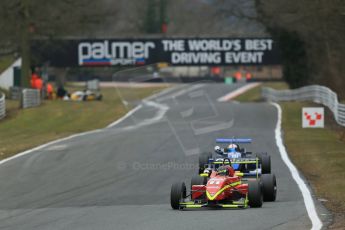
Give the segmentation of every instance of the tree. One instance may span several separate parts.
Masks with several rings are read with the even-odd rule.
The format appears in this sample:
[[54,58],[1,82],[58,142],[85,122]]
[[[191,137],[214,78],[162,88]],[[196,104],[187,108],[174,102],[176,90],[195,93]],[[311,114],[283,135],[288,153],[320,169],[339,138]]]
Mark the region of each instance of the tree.
[[159,32],[158,27],[157,15],[156,2],[155,0],[147,0],[147,5],[145,23],[145,32],[150,34]]
[[160,0],[159,15],[160,13],[159,25],[162,33],[166,33],[167,31],[168,21],[169,21],[167,16],[168,0]]
[[170,5],[167,12],[170,22],[168,34],[172,35],[191,36],[206,36],[211,37],[215,36],[250,37],[250,36],[257,37],[267,36],[264,26],[259,21],[255,20],[255,6],[253,0],[245,0],[241,1],[235,0],[207,0],[209,1],[191,0],[187,1],[183,0],[175,0]]
[[89,28],[98,24],[103,16],[109,13],[102,5],[95,1],[71,0],[48,1],[42,0],[1,0],[0,5],[0,28],[3,32],[1,42],[5,43],[9,43],[16,47],[22,58],[21,80],[23,86],[28,86],[30,73],[31,61],[30,46],[32,38],[46,38],[68,36],[78,36],[88,34]]
[[162,32],[162,25],[166,23],[167,23],[167,18],[168,0],[146,0],[146,12],[144,24],[144,33],[153,34],[157,34]]
[[[256,0],[260,20],[268,27],[274,36],[279,36],[279,31],[283,30],[291,34],[297,35],[303,44],[305,51],[305,56],[304,69],[308,69],[309,75],[308,81],[300,81],[298,87],[307,84],[320,84],[328,86],[337,92],[340,97],[345,98],[345,79],[342,77],[345,72],[345,66],[342,61],[345,60],[345,45],[343,41],[345,37],[345,31],[344,27],[345,21],[345,2],[341,0],[292,0],[288,1],[280,0]],[[300,64],[294,68],[303,68]],[[301,58],[297,56],[292,58]]]

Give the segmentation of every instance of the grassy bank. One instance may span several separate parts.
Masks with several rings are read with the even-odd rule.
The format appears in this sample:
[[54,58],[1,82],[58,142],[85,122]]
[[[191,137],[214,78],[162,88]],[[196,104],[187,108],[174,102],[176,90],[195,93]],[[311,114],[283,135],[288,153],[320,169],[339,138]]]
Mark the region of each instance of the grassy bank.
[[[233,100],[235,100],[241,102],[255,102],[262,101],[261,94],[261,88],[260,86],[252,89],[241,95],[240,95]],[[276,89],[287,89],[288,87],[288,85],[284,82],[267,82],[269,83],[265,83],[261,86],[268,87],[270,87]]]
[[0,159],[4,159],[17,153],[52,140],[68,136],[72,134],[100,128],[102,128],[124,115],[130,108],[123,105],[121,98],[129,102],[139,101],[144,98],[163,89],[161,88],[123,88],[116,90],[113,88],[106,88],[101,90],[105,98],[101,101],[77,102],[56,100],[50,101],[44,101],[40,107],[20,110],[18,101],[6,100],[7,111],[7,117],[0,121]]
[[344,168],[345,162],[345,153],[344,128],[336,127],[331,111],[326,110],[327,116],[325,129],[305,129],[301,128],[302,120],[301,111],[303,107],[311,107],[320,106],[310,103],[288,102],[280,103],[283,110],[283,117],[282,126],[284,133],[284,139],[287,150],[294,163],[308,180],[318,198],[325,200],[324,205],[335,214],[336,224],[340,226],[339,220],[344,225],[345,201],[345,172]]
[[[312,103],[304,102],[284,102],[279,105],[281,105],[283,112],[282,126],[284,134],[284,142],[290,157],[299,170],[300,170],[310,183],[317,197],[325,200],[324,205],[335,214],[335,224],[330,228],[335,229],[343,229],[344,224],[345,202],[345,172],[344,168],[345,162],[345,143],[344,139],[345,128],[341,127],[335,123],[332,113],[327,109],[325,110],[326,114],[325,129],[302,129],[302,117],[301,113],[303,107],[321,106]],[[260,100],[260,92],[259,87],[240,96],[242,101],[249,101]],[[270,84],[270,87],[279,88],[284,87],[281,84],[275,85]]]
[[14,55],[7,55],[5,56],[1,56],[0,59],[0,73],[1,73],[12,64],[15,60],[13,56]]

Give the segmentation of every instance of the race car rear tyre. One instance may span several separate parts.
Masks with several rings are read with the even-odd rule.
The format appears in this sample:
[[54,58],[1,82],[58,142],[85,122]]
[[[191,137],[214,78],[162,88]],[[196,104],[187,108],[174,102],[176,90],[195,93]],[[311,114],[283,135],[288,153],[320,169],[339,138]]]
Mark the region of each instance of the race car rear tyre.
[[207,165],[209,161],[209,158],[213,157],[212,156],[212,154],[210,153],[201,153],[199,156],[199,174],[203,173],[204,169],[205,169],[205,165]]
[[271,160],[270,156],[266,155],[261,155],[261,166],[262,174],[270,174],[271,172]]
[[264,201],[274,201],[276,200],[277,186],[276,182],[276,178],[274,174],[264,174],[261,176],[262,188],[262,189]]
[[257,180],[253,181],[249,181],[248,186],[248,203],[250,207],[255,208],[262,207],[263,202],[263,198],[261,190],[260,182]]
[[255,156],[259,158],[259,162],[261,165],[262,157],[263,156],[268,156],[266,152],[261,152],[263,153],[255,153],[254,157]]
[[174,209],[181,209],[180,204],[186,197],[186,188],[185,183],[181,182],[177,182],[173,184],[171,188],[171,207]]

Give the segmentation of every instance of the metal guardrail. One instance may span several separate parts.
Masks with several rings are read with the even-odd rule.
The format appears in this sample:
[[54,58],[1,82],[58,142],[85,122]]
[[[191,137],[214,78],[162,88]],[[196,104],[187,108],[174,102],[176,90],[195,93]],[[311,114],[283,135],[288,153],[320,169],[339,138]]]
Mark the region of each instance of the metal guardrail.
[[93,91],[99,91],[100,89],[100,83],[98,79],[93,80],[87,81],[86,86],[87,89]]
[[36,89],[24,89],[22,90],[21,99],[21,106],[23,109],[33,107],[39,106],[41,104],[41,100],[40,91]]
[[338,100],[337,94],[330,89],[324,86],[312,85],[292,90],[275,90],[271,88],[263,87],[262,90],[262,97],[267,100],[272,101],[312,101],[323,105],[329,108],[333,113],[336,121],[340,126],[345,126],[345,104],[340,104]]
[[6,115],[6,110],[5,99],[5,95],[1,93],[0,94],[0,119],[4,118]]
[[21,99],[21,95],[22,91],[23,88],[15,86],[14,87],[10,87],[9,94],[9,99],[14,100],[19,100]]

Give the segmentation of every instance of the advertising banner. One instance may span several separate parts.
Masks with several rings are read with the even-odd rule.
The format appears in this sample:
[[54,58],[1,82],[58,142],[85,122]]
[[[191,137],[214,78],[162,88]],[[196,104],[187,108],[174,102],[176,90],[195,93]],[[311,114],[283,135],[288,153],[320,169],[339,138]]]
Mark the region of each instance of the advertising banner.
[[201,66],[205,65],[212,66],[243,65],[271,65],[280,64],[280,58],[277,44],[271,38],[243,38],[239,39],[225,38],[175,38],[173,39],[165,38],[163,39],[108,39],[86,40],[59,40],[55,41],[37,40],[33,41],[32,52],[34,57],[38,60],[43,62],[48,61],[54,66],[138,66],[157,63],[166,63],[176,66]]

